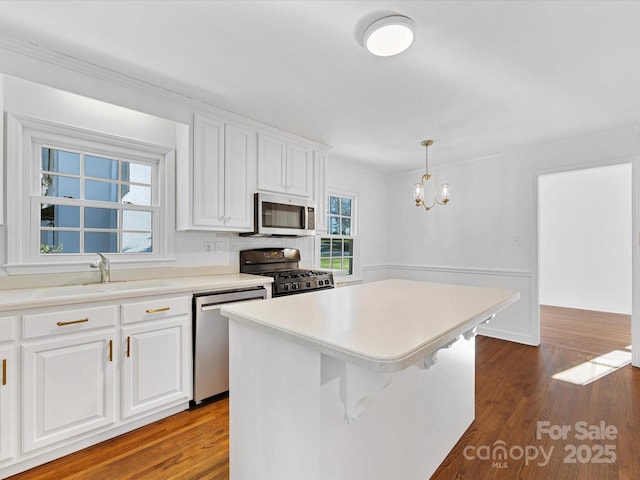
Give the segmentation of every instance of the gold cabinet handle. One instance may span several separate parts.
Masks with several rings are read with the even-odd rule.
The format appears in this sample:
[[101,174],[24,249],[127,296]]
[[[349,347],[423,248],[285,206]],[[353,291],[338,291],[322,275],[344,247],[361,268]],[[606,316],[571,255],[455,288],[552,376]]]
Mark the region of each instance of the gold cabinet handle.
[[147,309],[146,312],[147,314],[151,314],[156,313],[168,311],[170,310],[170,307],[162,307],[164,308],[154,309]]
[[75,324],[84,323],[89,322],[89,318],[84,318],[82,319],[70,321],[60,321],[56,323],[58,327],[59,326],[63,326]]
[[126,356],[129,357],[130,357],[130,348],[131,344],[130,340],[131,338],[129,335],[127,338],[127,345]]
[[109,362],[112,362],[113,360],[113,340],[109,340]]
[[2,384],[3,386],[7,384],[7,361],[8,360],[4,359],[2,361]]

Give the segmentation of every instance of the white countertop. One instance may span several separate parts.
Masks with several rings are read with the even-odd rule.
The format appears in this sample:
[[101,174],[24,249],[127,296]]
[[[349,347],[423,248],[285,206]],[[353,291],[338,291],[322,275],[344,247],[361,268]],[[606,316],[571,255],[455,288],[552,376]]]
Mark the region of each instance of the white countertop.
[[232,319],[265,329],[327,354],[376,371],[390,372],[402,370],[449,343],[517,300],[520,296],[519,292],[503,289],[450,285],[403,280],[383,281],[270,299],[265,301],[222,306],[221,313]]
[[0,290],[0,312],[58,305],[68,305],[96,301],[112,300],[150,295],[154,295],[188,293],[201,293],[219,290],[247,287],[269,284],[273,281],[272,277],[235,273],[215,275],[169,278],[106,283],[93,283],[82,285],[59,286],[53,287]]

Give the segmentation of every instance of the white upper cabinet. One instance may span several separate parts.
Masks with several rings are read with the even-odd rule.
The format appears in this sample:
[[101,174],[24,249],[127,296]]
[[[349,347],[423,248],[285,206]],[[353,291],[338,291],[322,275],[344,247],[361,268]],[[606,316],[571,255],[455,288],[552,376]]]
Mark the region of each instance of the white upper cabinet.
[[228,123],[225,126],[225,179],[224,198],[225,226],[237,229],[248,230],[253,229],[253,209],[252,196],[256,187],[256,151],[255,140],[256,134],[253,130],[236,125]]
[[251,128],[217,118],[195,114],[193,136],[193,162],[190,169],[179,164],[177,173],[178,181],[177,201],[178,205],[177,225],[180,230],[204,230],[249,231],[253,228],[253,212],[252,195],[256,186],[256,153],[255,140],[256,132]]
[[283,193],[311,198],[313,197],[313,147],[277,136],[260,133],[258,137],[258,189],[272,192]]
[[324,234],[327,230],[327,214],[326,179],[326,172],[328,157],[327,151],[316,149],[314,152],[314,193],[313,198],[316,204],[316,211],[315,215],[316,223],[316,234]]

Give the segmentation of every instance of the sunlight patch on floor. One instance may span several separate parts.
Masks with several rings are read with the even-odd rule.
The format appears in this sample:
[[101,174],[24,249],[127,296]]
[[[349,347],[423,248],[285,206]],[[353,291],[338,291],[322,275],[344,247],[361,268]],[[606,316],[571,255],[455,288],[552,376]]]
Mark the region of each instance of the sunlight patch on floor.
[[615,371],[631,362],[631,351],[615,350],[592,359],[588,361],[553,375],[552,378],[578,385],[586,385]]

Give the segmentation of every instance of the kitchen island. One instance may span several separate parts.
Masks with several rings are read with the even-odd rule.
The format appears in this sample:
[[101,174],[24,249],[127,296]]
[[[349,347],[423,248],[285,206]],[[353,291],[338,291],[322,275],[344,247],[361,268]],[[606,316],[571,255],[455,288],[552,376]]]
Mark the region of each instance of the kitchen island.
[[519,293],[509,290],[448,285],[403,280],[388,280],[360,285],[272,299],[266,301],[224,306],[220,312],[230,318],[230,470],[232,479],[428,479],[474,419],[475,328],[519,298]]

